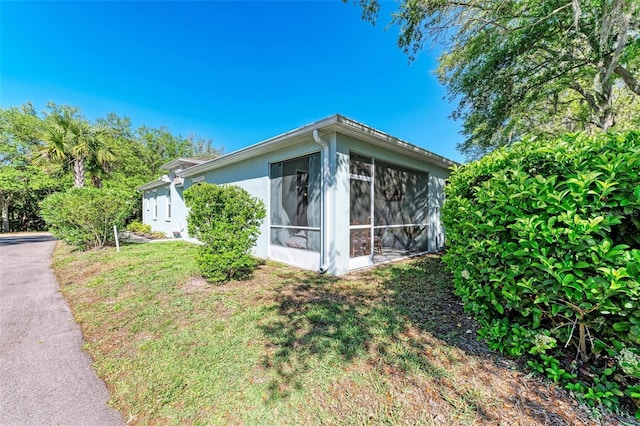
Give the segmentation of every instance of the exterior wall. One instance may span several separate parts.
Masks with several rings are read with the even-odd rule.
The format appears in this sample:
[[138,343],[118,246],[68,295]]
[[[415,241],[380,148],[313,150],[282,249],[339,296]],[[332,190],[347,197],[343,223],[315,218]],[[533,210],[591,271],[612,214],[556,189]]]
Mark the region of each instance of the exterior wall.
[[268,258],[304,268],[316,270],[320,267],[320,254],[297,249],[273,246],[270,245],[270,184],[269,167],[271,163],[298,157],[320,151],[320,146],[310,139],[287,148],[275,151],[210,171],[203,174],[184,178],[184,190],[202,180],[206,182],[217,184],[233,184],[241,187],[255,197],[261,199],[264,203],[267,211],[267,215],[260,228],[260,235],[253,250],[254,255],[261,258]]
[[[252,253],[258,257],[271,259],[312,270],[318,270],[323,266],[327,266],[327,272],[333,275],[342,275],[355,268],[357,263],[350,260],[350,180],[349,167],[350,153],[354,152],[380,160],[429,173],[428,228],[428,251],[436,251],[444,246],[444,231],[440,223],[440,209],[444,201],[444,183],[449,174],[448,170],[401,154],[362,142],[354,138],[339,133],[323,134],[322,138],[330,144],[325,199],[329,209],[322,225],[327,244],[319,253],[298,249],[271,245],[270,225],[271,199],[270,164],[314,153],[321,152],[321,160],[324,165],[326,151],[310,137],[283,148],[201,174],[185,177],[183,186],[176,188],[173,184],[160,185],[156,188],[143,191],[143,222],[152,226],[153,231],[161,231],[172,237],[173,231],[181,231],[183,237],[191,239],[187,232],[186,218],[188,211],[184,203],[183,192],[191,186],[201,181],[218,184],[236,184],[264,202],[268,214],[260,227],[260,235]],[[166,202],[168,190],[171,194],[172,217],[167,219]],[[157,218],[153,214],[154,206],[152,199],[157,202]]]
[[[183,188],[168,183],[164,186],[162,186],[152,189],[143,191],[143,223],[151,225],[152,231],[165,233],[168,237],[172,237],[175,231],[180,232],[182,236],[186,235],[186,222],[187,210],[182,196]],[[171,218],[168,217],[168,212],[167,205],[168,193],[171,197]],[[154,215],[154,203],[157,203],[157,215]]]

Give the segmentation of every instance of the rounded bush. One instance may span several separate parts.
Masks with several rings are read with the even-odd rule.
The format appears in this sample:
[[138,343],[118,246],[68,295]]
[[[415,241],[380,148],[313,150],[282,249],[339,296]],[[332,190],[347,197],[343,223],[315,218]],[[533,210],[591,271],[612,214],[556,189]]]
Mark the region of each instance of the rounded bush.
[[84,249],[101,247],[115,243],[115,237],[113,231],[114,224],[117,228],[123,228],[126,220],[131,215],[134,205],[125,198],[120,192],[89,187],[73,188],[65,192],[54,193],[41,202],[41,209],[40,213],[52,235],[68,243]]
[[267,213],[262,201],[252,196],[242,188],[232,185],[218,185],[203,183],[191,187],[184,191],[185,204],[190,208],[187,220],[189,234],[202,242],[197,259],[204,277],[210,281],[217,282],[243,278],[250,274],[258,263],[251,255],[251,248],[255,245],[259,232],[260,225]]
[[457,168],[451,176],[446,190],[447,201],[442,210],[442,220],[447,232],[448,249],[444,261],[453,274],[457,294],[461,296],[467,310],[475,315],[481,328],[479,333],[492,348],[516,356],[528,354],[534,358],[528,364],[594,403],[616,407],[624,392],[629,396],[637,395],[638,374],[630,374],[629,360],[640,354],[640,273],[640,132],[605,134],[595,137],[572,135],[554,140],[529,140],[495,152],[480,160]]

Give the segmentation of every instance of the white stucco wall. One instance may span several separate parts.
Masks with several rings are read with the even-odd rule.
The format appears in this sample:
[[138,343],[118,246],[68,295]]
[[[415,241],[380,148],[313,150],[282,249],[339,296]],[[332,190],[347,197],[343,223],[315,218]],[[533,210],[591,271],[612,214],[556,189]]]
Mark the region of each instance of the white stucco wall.
[[318,269],[320,264],[320,254],[297,249],[281,247],[270,247],[269,213],[270,209],[270,185],[269,168],[271,163],[298,157],[320,151],[320,146],[310,139],[296,144],[286,149],[281,149],[246,160],[189,177],[185,177],[184,188],[186,189],[194,184],[194,180],[198,180],[204,176],[204,181],[220,185],[225,184],[237,185],[264,202],[267,211],[267,215],[260,228],[260,235],[253,250],[254,255],[261,258],[267,258],[310,269]]
[[[182,195],[183,188],[172,184],[167,183],[166,185],[143,191],[143,223],[151,225],[152,231],[165,233],[168,237],[172,237],[174,231],[178,231],[185,235],[186,233],[186,218],[187,210]],[[168,217],[167,200],[167,195],[170,191],[171,197],[171,217]],[[157,203],[157,216],[154,217],[154,208],[153,203]]]

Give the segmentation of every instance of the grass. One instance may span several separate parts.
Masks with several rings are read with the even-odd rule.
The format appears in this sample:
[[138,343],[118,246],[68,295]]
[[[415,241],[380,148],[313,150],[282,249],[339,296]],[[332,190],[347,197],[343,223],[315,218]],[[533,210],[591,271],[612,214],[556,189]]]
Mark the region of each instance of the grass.
[[95,369],[111,391],[110,403],[131,424],[280,424],[284,425],[401,424],[592,424],[599,423],[566,394],[520,370],[515,362],[491,353],[476,340],[474,322],[464,314],[438,257],[426,257],[348,275],[340,279],[271,263],[261,266],[250,280],[213,286],[203,281],[193,260],[196,247],[182,242],[125,245],[119,254],[113,248],[81,253],[59,243],[53,262],[61,287],[84,334],[88,353],[93,357]]

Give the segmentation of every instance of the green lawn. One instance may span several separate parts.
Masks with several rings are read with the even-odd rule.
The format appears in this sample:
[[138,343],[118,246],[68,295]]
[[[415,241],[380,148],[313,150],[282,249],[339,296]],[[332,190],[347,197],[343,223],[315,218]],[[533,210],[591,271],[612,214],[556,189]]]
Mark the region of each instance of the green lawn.
[[452,295],[450,279],[437,257],[426,257],[348,275],[339,279],[268,262],[248,281],[213,286],[200,279],[193,255],[198,247],[181,242],[125,245],[119,254],[113,248],[82,253],[60,243],[54,257],[54,266],[64,294],[84,332],[87,352],[94,358],[96,370],[111,391],[111,403],[130,424],[338,424],[593,424],[594,420],[567,395],[518,369],[514,362],[490,353],[475,340],[474,323],[463,313],[458,299]]

